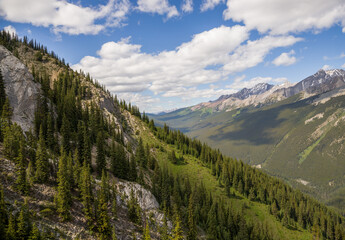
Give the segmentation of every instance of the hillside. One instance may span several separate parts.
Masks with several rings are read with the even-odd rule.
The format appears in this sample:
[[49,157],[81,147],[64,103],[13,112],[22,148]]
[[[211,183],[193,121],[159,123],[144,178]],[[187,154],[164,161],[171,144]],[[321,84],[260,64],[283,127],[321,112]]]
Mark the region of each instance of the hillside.
[[[234,108],[230,104],[226,111],[218,111],[214,108],[206,107],[198,109],[194,107],[182,109],[166,114],[152,117],[160,123],[165,122],[171,126],[182,130],[191,137],[195,137],[221,150],[224,154],[233,156],[253,166],[266,170],[271,174],[287,180],[290,184],[310,193],[328,204],[344,210],[344,189],[345,185],[344,178],[344,143],[343,134],[345,129],[344,112],[345,91],[343,86],[344,80],[344,70],[325,71],[321,70],[297,84],[287,88],[281,88],[272,92],[266,91],[256,96],[256,98],[264,101],[248,104],[242,100],[243,106]],[[283,100],[271,102],[266,100],[280,94]]]
[[[21,41],[2,31],[0,42],[5,47],[0,47],[0,100],[1,105],[0,160],[0,239],[201,239],[309,239],[313,238],[344,239],[344,218],[315,200],[290,187],[282,181],[267,175],[260,170],[224,155],[199,141],[189,138],[178,131],[172,131],[169,127],[159,128],[145,115],[141,115],[138,108],[117,98],[86,74],[72,70],[52,52],[38,44],[25,38]],[[20,88],[16,84],[28,86],[27,90]]]

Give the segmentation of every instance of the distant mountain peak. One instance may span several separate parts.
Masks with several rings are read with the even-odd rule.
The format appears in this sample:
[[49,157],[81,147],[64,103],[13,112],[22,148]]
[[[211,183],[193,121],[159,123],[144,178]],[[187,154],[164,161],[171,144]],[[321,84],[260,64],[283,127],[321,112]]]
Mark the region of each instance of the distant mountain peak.
[[223,95],[219,97],[216,101],[227,99],[232,97],[235,98],[242,100],[243,100],[253,95],[259,95],[269,90],[274,87],[274,85],[266,83],[259,83],[254,86],[255,87],[249,88],[244,88],[241,90],[233,94],[227,95]]

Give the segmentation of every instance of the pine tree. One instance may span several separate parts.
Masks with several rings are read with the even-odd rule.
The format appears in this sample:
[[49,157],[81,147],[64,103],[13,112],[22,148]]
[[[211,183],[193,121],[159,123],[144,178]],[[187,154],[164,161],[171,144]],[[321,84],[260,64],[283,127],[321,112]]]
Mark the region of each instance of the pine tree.
[[176,213],[175,212],[176,217],[175,215],[174,228],[172,234],[172,238],[170,239],[175,240],[181,240],[185,239],[183,237],[183,233],[181,227],[181,222],[178,214]]
[[146,240],[151,240],[150,231],[148,222],[146,221],[144,233],[143,236],[144,234],[143,239]]
[[6,95],[4,82],[1,70],[0,68],[0,117],[1,115],[3,106],[5,103],[6,99]]
[[42,125],[41,124],[39,136],[38,147],[36,153],[36,164],[35,181],[39,183],[45,183],[48,179],[48,174],[49,168],[47,155],[46,151]]
[[7,226],[6,235],[8,240],[17,240],[17,233],[16,229],[17,229],[15,216],[12,214],[10,214],[8,228]]
[[48,112],[47,115],[47,135],[46,139],[47,145],[48,148],[53,150],[56,143],[54,135],[54,122],[50,112]]
[[92,167],[91,164],[91,147],[89,132],[87,126],[84,126],[83,131],[83,145],[84,143],[83,150],[83,162],[86,162],[86,164],[90,169],[90,171]]
[[4,196],[3,188],[0,182],[0,239],[5,239],[6,235],[5,229],[7,224],[8,216],[5,203]]
[[27,195],[28,194],[29,186],[27,179],[26,172],[26,165],[24,155],[24,145],[23,141],[21,141],[20,146],[19,154],[17,163],[18,161],[17,169],[18,167],[17,174],[16,187],[18,191],[25,195]]
[[97,138],[96,144],[97,146],[97,160],[96,158],[97,170],[98,174],[101,175],[103,170],[106,168],[105,152],[104,147],[105,142],[104,139],[102,131],[98,133]]
[[194,201],[193,194],[191,194],[189,199],[188,210],[188,228],[189,230],[187,236],[187,240],[196,240],[197,238],[197,232],[194,215]]
[[[110,225],[109,218],[107,211],[107,205],[106,192],[106,188],[105,190],[103,185],[99,193],[98,212],[97,210],[98,216],[98,223],[97,221],[99,235],[99,239],[103,240],[107,239],[111,236],[112,230]],[[104,172],[103,170],[103,174],[104,176]]]
[[32,229],[29,237],[28,240],[39,240],[41,239],[41,235],[40,232],[35,223],[34,223],[32,227]]
[[114,184],[112,194],[112,209],[111,207],[113,219],[116,220],[117,218],[117,202],[116,189]]
[[31,224],[30,219],[28,206],[27,199],[25,199],[25,201],[23,205],[19,214],[17,226],[17,237],[20,239],[27,239],[30,234],[31,228]]
[[84,161],[81,174],[81,181],[80,186],[81,184],[81,195],[83,207],[83,211],[88,224],[89,228],[92,228],[92,219],[93,221],[92,214],[93,197],[92,190],[92,185],[90,171],[86,161]]
[[1,110],[2,110],[0,121],[0,141],[4,141],[5,138],[6,128],[9,128],[11,121],[11,115],[12,115],[10,106],[8,98],[7,97],[3,105]]
[[65,152],[68,153],[70,150],[70,134],[71,130],[70,123],[66,115],[64,115],[62,121],[62,123],[61,127],[60,132],[62,136],[62,146]]
[[138,176],[137,175],[137,169],[136,160],[131,157],[130,158],[130,164],[129,179],[131,181],[136,181]]
[[80,180],[82,168],[80,163],[79,156],[79,152],[77,148],[76,148],[74,153],[73,162],[73,176],[72,174],[73,179],[74,187],[79,187],[80,190]]
[[57,204],[57,211],[62,221],[68,220],[70,217],[70,212],[69,212],[71,197],[70,186],[68,181],[67,170],[67,158],[65,153],[63,149],[61,151],[61,155],[59,161],[59,169],[57,175],[58,179],[58,183]]
[[141,138],[140,137],[139,142],[138,147],[137,147],[135,155],[135,159],[140,165],[142,167],[146,168],[147,166],[147,160],[145,155],[145,151],[143,146],[143,142]]

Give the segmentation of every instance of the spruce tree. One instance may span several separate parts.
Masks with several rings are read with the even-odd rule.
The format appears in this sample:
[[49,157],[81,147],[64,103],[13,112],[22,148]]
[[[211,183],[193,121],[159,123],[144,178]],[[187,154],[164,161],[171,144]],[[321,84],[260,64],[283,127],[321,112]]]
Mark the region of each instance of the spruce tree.
[[80,182],[81,187],[80,192],[81,190],[81,195],[83,207],[83,211],[89,227],[91,230],[92,226],[92,222],[93,218],[92,213],[93,200],[92,185],[90,171],[90,169],[86,161],[84,161],[81,174],[81,184]]
[[68,153],[70,150],[70,134],[71,130],[70,123],[68,119],[65,114],[63,116],[62,123],[61,127],[60,132],[62,136],[62,146],[65,152]]
[[17,240],[17,233],[16,229],[17,229],[15,216],[11,213],[9,219],[8,227],[7,228],[6,232],[6,236],[8,240]]
[[112,194],[112,209],[111,207],[113,219],[116,220],[117,218],[117,202],[116,189],[114,184]]
[[86,162],[87,165],[90,169],[90,171],[92,167],[91,164],[91,148],[92,148],[90,140],[89,132],[87,126],[84,126],[83,131],[83,155],[83,162]]
[[62,221],[68,220],[70,217],[70,210],[69,212],[71,198],[70,185],[68,181],[67,170],[67,158],[65,153],[62,148],[61,153],[61,155],[59,161],[59,169],[57,174],[58,182],[57,204],[57,211]]
[[151,240],[150,232],[149,225],[146,219],[146,224],[145,225],[147,226],[145,226],[143,239],[146,240]]
[[107,207],[106,190],[103,185],[99,193],[98,212],[97,210],[98,216],[98,220],[97,222],[99,235],[99,239],[104,240],[109,239],[110,235],[111,237],[112,230],[110,225],[109,218],[107,211]]
[[31,228],[30,216],[28,206],[27,199],[25,199],[25,201],[22,207],[17,220],[17,237],[20,239],[27,239],[30,234]]
[[5,239],[6,237],[6,233],[5,231],[7,223],[8,217],[7,211],[6,208],[6,204],[5,204],[3,188],[0,182],[0,239]]
[[189,199],[188,210],[188,228],[189,230],[187,236],[187,240],[196,240],[197,238],[197,231],[195,222],[194,211],[194,201],[193,194],[191,194]]
[[181,222],[178,214],[176,212],[175,214],[174,227],[172,234],[172,238],[170,239],[175,240],[182,240],[184,239],[183,234],[181,227]]
[[136,160],[131,157],[130,158],[130,163],[129,178],[130,181],[136,181],[138,176],[137,175],[137,169]]
[[37,227],[35,223],[34,223],[32,227],[32,229],[30,233],[30,236],[29,236],[28,240],[40,240],[41,238],[40,230]]
[[0,68],[0,117],[1,115],[3,106],[5,103],[6,99],[6,95],[4,82],[1,70]]
[[3,105],[1,110],[2,110],[0,121],[0,140],[3,141],[4,141],[5,136],[4,136],[6,132],[6,128],[9,128],[11,121],[11,110],[8,98],[7,97]]
[[42,125],[41,124],[39,136],[38,147],[36,153],[36,164],[35,181],[39,183],[45,183],[48,179],[48,174],[49,168],[47,155],[46,151]]
[[103,170],[106,168],[105,152],[104,147],[105,142],[104,139],[102,131],[100,131],[97,136],[96,147],[97,145],[97,157],[96,161],[97,169],[98,174],[101,175]]
[[147,166],[147,159],[145,155],[145,150],[144,148],[142,139],[140,137],[139,142],[138,147],[137,147],[135,155],[135,159],[139,164],[142,167],[146,168]]
[[24,155],[24,145],[23,141],[21,141],[20,146],[19,154],[17,162],[18,162],[17,167],[17,172],[16,189],[23,194],[26,195],[28,194],[29,186],[27,179],[26,170],[26,163]]

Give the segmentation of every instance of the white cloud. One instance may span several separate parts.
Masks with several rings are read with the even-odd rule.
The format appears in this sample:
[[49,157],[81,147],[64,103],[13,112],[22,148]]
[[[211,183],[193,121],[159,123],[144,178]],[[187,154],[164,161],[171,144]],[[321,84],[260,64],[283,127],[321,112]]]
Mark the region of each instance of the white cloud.
[[340,67],[345,68],[345,63]]
[[156,104],[160,102],[160,99],[158,98],[140,94],[141,93],[121,93],[117,96],[121,99],[123,99],[127,101],[125,102],[130,102],[136,104],[134,105],[138,106],[141,111],[144,109],[150,109],[150,112],[158,112],[164,110],[161,106],[157,106]]
[[9,25],[5,27],[4,28],[5,31],[10,33],[12,36],[12,34],[17,35],[16,29],[11,25]]
[[203,12],[209,10],[211,10],[215,8],[215,6],[219,5],[220,3],[224,3],[224,0],[203,0],[201,5],[200,10]]
[[287,66],[294,64],[297,60],[296,58],[297,57],[291,56],[295,54],[294,50],[291,50],[291,51],[287,53],[285,52],[280,55],[272,61],[273,64],[277,66],[282,66],[280,65]]
[[302,39],[289,36],[273,37],[266,37],[253,41],[248,41],[249,33],[245,27],[237,25],[232,27],[222,26],[194,35],[191,41],[183,43],[174,50],[170,51],[163,51],[157,54],[142,53],[140,45],[130,43],[130,38],[123,39],[117,42],[110,42],[103,44],[96,57],[86,56],[77,64],[71,67],[76,70],[82,69],[83,71],[88,72],[102,84],[106,85],[112,93],[121,93],[130,92],[134,94],[146,90],[163,97],[179,97],[183,99],[208,98],[223,94],[223,90],[212,87],[208,89],[200,89],[200,85],[209,84],[228,79],[230,74],[242,71],[261,63],[272,48],[289,46]]
[[290,1],[282,0],[227,0],[227,8],[223,14],[225,19],[231,19],[237,22],[243,22],[250,29],[256,29],[261,32],[270,32],[274,34],[283,34],[291,32],[301,32],[310,29],[317,31],[324,28],[328,28],[337,23],[340,23],[343,27],[343,32],[345,32],[345,0],[288,0]]
[[279,47],[285,47],[290,46],[294,44],[299,41],[303,40],[302,38],[298,38],[291,36],[266,36],[258,40],[252,41],[248,41],[246,45],[243,45],[237,49],[230,57],[228,63],[224,65],[224,69],[231,72],[239,72],[249,68],[257,65],[263,61],[265,57],[269,52],[272,49]]
[[192,12],[193,10],[193,0],[183,0],[182,9],[183,12]]
[[237,78],[236,78],[233,83],[225,87],[233,89],[240,90],[244,88],[251,88],[260,83],[279,83],[286,82],[287,80],[287,78],[281,78],[263,77],[254,77],[247,81],[242,81],[245,79],[243,77]]
[[325,65],[320,69],[327,70],[328,70],[332,68],[330,65]]
[[175,6],[171,6],[168,1],[169,0],[138,0],[137,5],[138,3],[138,5],[137,9],[142,12],[152,13],[156,13],[162,15],[166,14],[166,15],[168,19],[172,17],[178,16],[179,14]]
[[[81,6],[62,0],[34,0],[30,1],[24,0],[14,0],[8,1],[4,0],[0,0],[0,15],[9,21],[24,23],[30,23],[37,26],[51,27],[54,33],[65,33],[73,35],[82,34],[96,34],[108,27],[121,26],[123,20],[125,20],[130,8],[130,4],[129,0],[111,0],[105,5],[100,5],[95,8]],[[105,23],[100,24],[98,20],[103,20]]]

